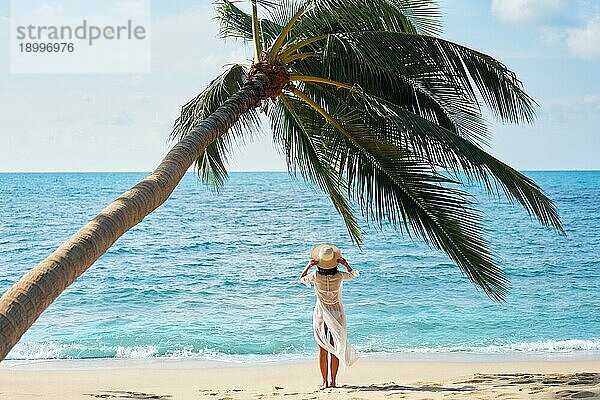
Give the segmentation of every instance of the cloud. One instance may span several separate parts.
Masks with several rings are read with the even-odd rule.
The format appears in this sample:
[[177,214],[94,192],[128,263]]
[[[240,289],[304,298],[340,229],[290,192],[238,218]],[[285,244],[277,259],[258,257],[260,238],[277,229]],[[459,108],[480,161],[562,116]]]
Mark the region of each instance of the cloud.
[[587,22],[583,27],[577,28],[572,28],[567,31],[566,43],[570,50],[577,56],[587,59],[600,59],[600,16],[596,16]]
[[542,22],[553,19],[561,15],[567,4],[566,0],[492,0],[491,5],[492,14],[503,22],[518,24],[536,22]]
[[501,21],[517,25],[521,25],[537,30],[542,40],[551,45],[555,44],[568,49],[574,56],[590,60],[600,59],[600,4],[596,4],[586,0],[491,0],[491,11],[494,16]]

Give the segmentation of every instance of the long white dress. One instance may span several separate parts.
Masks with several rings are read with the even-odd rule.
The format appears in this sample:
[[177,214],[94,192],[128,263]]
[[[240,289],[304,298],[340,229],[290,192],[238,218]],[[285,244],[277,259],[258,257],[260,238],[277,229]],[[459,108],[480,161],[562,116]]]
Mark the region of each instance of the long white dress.
[[[315,339],[318,345],[334,355],[340,360],[340,364],[344,367],[351,366],[358,358],[356,352],[348,340],[346,318],[342,302],[342,282],[359,276],[359,272],[353,269],[351,272],[339,271],[333,275],[324,275],[314,271],[299,279],[308,287],[311,287],[310,282],[314,282],[316,297],[316,302],[313,315],[313,329]],[[325,324],[333,340],[333,346],[330,342],[325,330]]]

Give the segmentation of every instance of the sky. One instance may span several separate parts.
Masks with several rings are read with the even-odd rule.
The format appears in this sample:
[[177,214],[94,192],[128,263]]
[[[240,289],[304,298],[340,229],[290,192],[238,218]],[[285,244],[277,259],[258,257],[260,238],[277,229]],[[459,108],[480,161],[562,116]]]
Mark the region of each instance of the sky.
[[[10,74],[9,35],[9,0],[0,0],[0,171],[151,171],[171,146],[168,135],[182,105],[202,90],[228,63],[249,61],[251,49],[238,41],[218,39],[214,8],[208,0],[153,0],[151,16],[151,73],[108,74]],[[491,139],[489,152],[520,170],[543,170],[600,169],[600,0],[440,0],[444,29],[443,37],[494,56],[516,72],[528,93],[539,103],[535,125],[518,126],[499,124],[489,117]],[[269,132],[236,150],[230,158],[230,171],[269,171],[286,170],[284,159],[273,146]]]

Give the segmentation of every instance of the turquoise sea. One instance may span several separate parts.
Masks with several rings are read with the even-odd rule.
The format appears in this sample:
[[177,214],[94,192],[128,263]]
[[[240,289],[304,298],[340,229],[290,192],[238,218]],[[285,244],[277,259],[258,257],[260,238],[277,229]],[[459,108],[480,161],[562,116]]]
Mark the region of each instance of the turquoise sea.
[[[47,310],[9,355],[10,359],[195,357],[222,360],[276,360],[313,356],[316,346],[311,331],[313,292],[296,280],[308,259],[312,244],[328,240],[340,246],[350,264],[361,272],[361,278],[345,284],[344,295],[350,338],[360,353],[386,354],[468,352],[487,354],[540,353],[587,353],[600,351],[600,172],[529,172],[557,203],[568,235],[563,238],[531,221],[524,211],[505,202],[486,198],[475,187],[471,190],[481,201],[489,239],[511,282],[507,303],[494,303],[472,285],[444,255],[389,229],[367,228],[361,251],[350,243],[342,222],[321,192],[284,173],[233,173],[223,192],[217,195],[204,187],[193,174],[188,174],[168,202],[127,233]],[[0,174],[0,293],[9,287],[123,191],[143,177],[144,173],[62,173],[30,174]]]

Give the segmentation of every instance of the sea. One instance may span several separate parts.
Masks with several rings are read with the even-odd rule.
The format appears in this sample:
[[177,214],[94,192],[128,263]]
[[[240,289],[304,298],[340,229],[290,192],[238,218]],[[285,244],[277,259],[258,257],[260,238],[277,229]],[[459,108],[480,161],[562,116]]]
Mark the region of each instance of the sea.
[[[11,351],[7,359],[20,360],[59,359],[140,359],[153,358],[198,359],[240,362],[290,360],[314,357],[316,346],[312,333],[313,290],[299,283],[298,276],[308,261],[313,244],[328,242],[338,245],[351,266],[360,271],[360,278],[344,283],[344,304],[347,314],[349,338],[361,355],[451,354],[455,353],[517,355],[576,355],[597,354],[600,350],[600,171],[525,171],[556,201],[567,235],[561,236],[531,219],[523,209],[504,200],[490,197],[475,186],[468,186],[482,211],[485,234],[510,283],[505,303],[492,301],[472,284],[444,254],[388,226],[370,226],[365,222],[362,248],[351,243],[343,222],[324,195],[311,185],[284,172],[234,172],[219,194],[203,185],[193,173],[187,174],[168,201],[127,233],[52,304]],[[100,211],[105,206],[147,174],[142,173],[0,173],[0,294]]]

